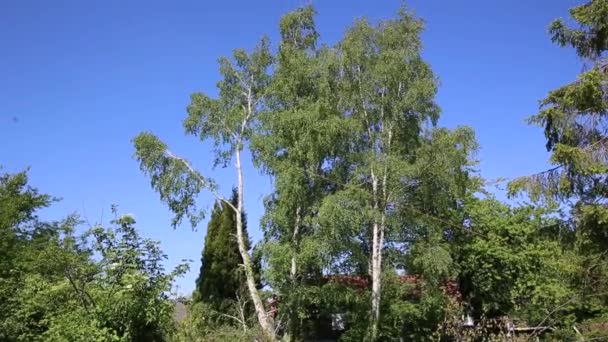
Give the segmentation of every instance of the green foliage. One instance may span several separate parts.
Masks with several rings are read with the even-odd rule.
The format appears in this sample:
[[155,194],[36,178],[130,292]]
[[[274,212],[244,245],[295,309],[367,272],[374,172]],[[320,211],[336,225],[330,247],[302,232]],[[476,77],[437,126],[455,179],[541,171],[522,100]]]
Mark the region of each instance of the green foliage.
[[580,28],[571,29],[560,20],[554,21],[551,26],[552,39],[562,46],[568,45],[576,49],[579,56],[589,59],[592,64],[590,69],[579,75],[577,80],[550,92],[548,96],[541,103],[541,108],[539,113],[530,118],[530,122],[544,127],[547,142],[546,146],[551,155],[551,162],[557,166],[549,171],[517,180],[510,185],[512,194],[522,190],[528,191],[535,199],[544,198],[551,200],[564,200],[576,196],[585,204],[602,198],[605,191],[605,176],[607,168],[605,122],[608,111],[608,102],[606,84],[608,77],[607,61],[604,54],[608,48],[608,0],[594,0],[573,8],[570,12]]
[[593,0],[573,8],[569,11],[573,18],[581,27],[575,29],[569,28],[561,19],[555,20],[550,26],[550,32],[552,35],[552,40],[563,46],[569,45],[576,49],[578,55],[585,58],[594,59],[601,56],[608,45],[608,14],[608,2],[604,0]]
[[[196,281],[196,287],[193,298],[194,303],[201,301],[208,304],[210,308],[218,312],[226,312],[229,306],[241,296],[246,296],[245,281],[242,266],[242,260],[238,250],[236,238],[236,227],[234,210],[227,205],[216,202],[209,222],[205,240],[205,244],[202,254],[200,273]],[[232,192],[231,204],[236,205],[236,191]],[[249,239],[246,235],[247,246],[249,246]],[[246,227],[246,221],[243,226]]]
[[214,165],[221,164],[225,166],[237,150],[241,150],[243,146],[251,137],[254,132],[252,123],[256,118],[258,107],[265,94],[269,79],[267,68],[272,62],[267,39],[263,38],[251,54],[241,49],[233,50],[233,60],[226,58],[219,58],[220,74],[224,77],[217,85],[219,92],[219,99],[213,99],[202,93],[195,93],[191,95],[191,102],[187,109],[188,115],[183,124],[186,133],[198,137],[202,140],[211,139],[214,144],[215,158]]
[[[467,189],[478,185],[470,175],[473,162],[470,157],[477,147],[473,132],[469,128],[426,130],[424,125],[437,122],[439,110],[433,100],[437,88],[435,76],[420,55],[422,22],[406,9],[400,10],[396,18],[373,25],[364,20],[357,21],[340,42],[332,47],[319,46],[313,7],[303,7],[285,15],[280,22],[281,37],[266,101],[268,108],[260,117],[260,134],[253,137],[252,146],[256,162],[273,176],[275,191],[266,201],[264,256],[268,266],[264,273],[266,279],[281,298],[279,313],[288,316],[287,330],[291,338],[297,337],[301,325],[316,312],[335,306],[316,297],[322,273],[368,276],[372,257],[372,224],[385,220],[387,242],[380,247],[387,255],[387,269],[406,263],[399,249],[412,241],[412,236],[425,236],[428,254],[417,259],[418,267],[436,283],[450,275],[451,257],[445,246],[436,245],[437,239],[428,239],[437,223],[422,219],[420,212],[447,217],[456,209]],[[355,336],[369,320],[368,311],[359,307]],[[443,251],[444,258],[427,271],[433,251]],[[380,186],[373,190],[374,177]]]
[[[338,261],[338,265],[355,261],[357,271],[361,274],[369,272],[374,283],[378,282],[377,277],[383,266],[380,256],[385,247],[397,236],[402,224],[399,220],[400,207],[408,201],[403,195],[404,180],[411,177],[416,151],[420,145],[424,123],[436,123],[439,111],[434,101],[436,90],[436,80],[430,68],[420,57],[422,22],[410,12],[402,8],[395,19],[386,20],[374,25],[365,20],[356,21],[338,45],[340,62],[343,70],[340,82],[342,100],[341,109],[346,128],[351,124],[355,129],[350,134],[349,149],[343,152],[348,172],[344,177],[345,186],[326,198],[322,206],[333,208],[330,215],[344,217],[338,221],[322,215],[329,212],[322,208],[320,218],[327,224],[322,228],[329,231],[329,235],[340,236],[341,241],[348,239],[350,243],[336,244],[341,250],[333,251],[330,260]],[[362,255],[354,255],[358,259],[351,259],[351,252],[358,249],[362,250]],[[373,318],[378,315],[378,308],[372,303]],[[377,298],[381,294],[377,293],[371,298]],[[345,218],[354,222],[344,222]],[[344,230],[347,226],[351,233]]]
[[605,255],[606,245],[606,218],[608,214],[606,207],[606,176],[608,168],[606,136],[606,116],[608,112],[608,100],[607,91],[608,73],[606,55],[608,48],[608,0],[594,0],[570,9],[570,13],[577,24],[577,28],[570,28],[561,20],[554,21],[550,28],[553,40],[562,46],[569,46],[575,49],[578,55],[586,60],[589,66],[575,81],[550,92],[541,104],[539,113],[530,118],[530,122],[543,127],[547,143],[546,148],[551,154],[551,162],[556,165],[549,170],[527,177],[520,177],[509,184],[512,195],[524,190],[534,201],[543,200],[551,204],[564,204],[570,211],[566,223],[573,235],[575,257],[571,258],[571,267],[576,269],[576,277],[570,282],[573,289],[572,299],[558,306],[560,312],[553,316],[563,316],[566,321],[578,322],[604,315],[608,299],[604,285],[608,277],[608,260]]
[[530,325],[554,323],[565,324],[565,314],[575,306],[563,307],[559,317],[553,317],[549,314],[556,307],[576,296],[576,292],[572,285],[578,270],[578,259],[572,248],[566,242],[571,233],[555,219],[550,218],[551,214],[546,209],[527,206],[511,208],[491,198],[483,200],[473,199],[468,207],[468,229],[470,233],[456,248],[462,291],[477,317],[482,316],[492,318],[508,315]]
[[444,317],[449,297],[443,293],[440,287],[430,282],[423,281],[421,277],[419,282],[406,282],[390,273],[385,273],[384,280],[382,327],[379,339],[384,340],[391,340],[398,336],[410,341],[421,341],[428,340]]
[[[373,23],[365,19],[356,20],[335,45],[321,45],[313,6],[301,7],[283,16],[279,23],[280,41],[274,54],[266,37],[251,52],[235,49],[231,58],[219,58],[218,97],[192,93],[183,125],[186,134],[213,143],[213,168],[235,162],[237,184],[230,200],[221,196],[216,181],[205,176],[153,134],[145,131],[134,138],[135,158],[162,200],[174,214],[173,228],[187,219],[194,228],[204,217],[196,202],[201,192],[210,192],[216,200],[208,227],[201,267],[187,317],[176,325],[173,317],[174,303],[169,298],[173,280],[188,269],[185,263],[168,273],[163,267],[164,256],[157,242],[139,237],[132,215],[116,215],[109,228],[96,225],[79,234],[80,220],[74,214],[58,222],[41,222],[35,213],[55,200],[28,186],[26,172],[0,176],[0,341],[275,341],[275,334],[287,341],[338,339],[343,341],[518,340],[506,334],[506,322],[512,320],[519,326],[548,326],[554,330],[542,336],[547,340],[605,339],[608,313],[608,218],[607,97],[608,0],[593,0],[570,10],[578,28],[570,28],[560,19],[551,24],[550,33],[557,44],[573,47],[590,66],[573,82],[550,92],[530,122],[543,127],[554,168],[509,183],[510,195],[525,191],[533,203],[509,206],[487,195],[473,159],[478,148],[474,133],[469,127],[437,128],[440,111],[435,99],[439,82],[422,55],[423,21],[403,6],[394,18]],[[265,200],[262,243],[251,253],[243,206],[244,176],[241,157],[245,148],[250,149],[254,164],[273,179],[273,191]],[[335,332],[330,321],[342,317],[345,330]],[[476,326],[464,329],[462,320],[471,313]]]
[[[253,124],[268,81],[266,70],[271,61],[267,40],[263,39],[250,55],[240,49],[234,51],[232,61],[222,57],[219,62],[223,80],[218,83],[220,94],[219,99],[213,99],[202,93],[193,93],[187,110],[188,115],[183,124],[186,133],[198,137],[202,140],[211,139],[214,143],[215,158],[213,166],[226,165],[237,150],[240,152],[253,133]],[[159,193],[161,201],[166,203],[175,216],[172,222],[174,227],[178,226],[184,217],[188,218],[193,228],[203,219],[203,212],[197,209],[196,198],[203,189],[217,195],[217,186],[213,179],[207,178],[191,166],[187,160],[173,154],[165,143],[150,132],[142,132],[133,139],[135,150],[135,157],[139,161],[141,170],[150,176],[152,188]]]
[[[35,212],[39,209],[49,206],[54,200],[48,195],[40,194],[37,189],[30,187],[27,183],[27,172],[23,171],[15,174],[2,174],[0,177],[0,224],[4,234],[12,233],[17,234],[21,233],[27,228],[23,226],[36,220]],[[7,250],[3,247],[2,250]]]
[[182,222],[183,216],[187,216],[193,228],[204,217],[203,212],[197,209],[195,199],[203,188],[208,188],[214,191],[215,186],[212,180],[203,178],[199,173],[191,169],[187,161],[174,157],[168,150],[166,145],[151,133],[143,132],[133,139],[136,151],[136,157],[140,162],[140,169],[151,177],[151,185],[159,194],[162,201],[166,202],[169,207],[175,214],[172,223],[174,229]]
[[174,278],[187,270],[187,265],[181,265],[171,272],[165,272],[161,262],[166,259],[156,242],[140,238],[134,227],[135,221],[130,215],[118,217],[112,222],[113,228],[92,227],[79,236],[74,232],[80,223],[76,216],[71,216],[60,222],[42,222],[37,219],[35,213],[37,209],[50,204],[50,197],[38,194],[36,190],[28,186],[25,172],[14,175],[3,175],[0,180],[4,221],[9,225],[1,227],[7,234],[2,236],[2,243],[11,246],[10,269],[4,269],[0,289],[3,320],[0,324],[0,340],[9,341],[167,341],[173,332],[173,305],[167,296]]
[[304,320],[309,316],[315,289],[308,286],[318,280],[322,267],[318,253],[320,243],[314,222],[318,207],[325,194],[330,192],[337,172],[330,165],[335,164],[341,144],[345,144],[347,134],[338,108],[339,96],[336,74],[338,66],[336,53],[331,48],[317,48],[318,35],[314,22],[314,9],[309,6],[286,14],[280,21],[281,39],[275,61],[274,70],[268,91],[267,110],[261,115],[261,132],[251,141],[256,163],[274,177],[275,191],[267,199],[263,224],[265,235],[263,250],[268,267],[265,273],[266,280],[281,297],[279,314],[286,322],[287,335],[296,339],[305,324]]
[[176,342],[198,342],[215,341],[219,342],[240,341],[266,341],[263,332],[256,325],[256,319],[251,313],[242,310],[247,304],[241,298],[233,302],[231,306],[226,306],[222,312],[217,311],[213,305],[201,301],[191,303],[188,307],[188,313],[184,321],[178,324],[177,331],[174,335],[171,341]]
[[413,274],[422,275],[427,281],[437,286],[451,278],[455,275],[452,256],[446,245],[438,244],[439,243],[419,242],[413,246],[408,257],[409,261],[407,270]]
[[184,263],[180,264],[172,272],[165,272],[162,262],[167,258],[160,249],[158,242],[140,238],[134,227],[135,221],[131,215],[123,215],[113,220],[114,228],[106,229],[99,227],[93,228],[90,232],[94,240],[93,250],[101,255],[102,259],[98,262],[100,283],[101,288],[109,287],[109,298],[95,301],[99,319],[115,329],[118,333],[129,337],[130,341],[160,341],[167,340],[173,329],[173,309],[174,305],[167,296],[175,277],[182,275],[188,270],[188,265]]
[[[23,269],[19,263],[20,258],[23,254],[23,247],[27,242],[28,236],[37,222],[36,211],[50,205],[53,200],[50,196],[42,194],[27,184],[27,174],[25,171],[15,174],[1,174],[0,179],[0,340],[9,340],[17,328],[10,322],[14,320],[10,312],[15,302],[13,296],[23,279],[27,270]],[[44,239],[46,232],[40,232],[32,242],[38,244],[39,240]]]

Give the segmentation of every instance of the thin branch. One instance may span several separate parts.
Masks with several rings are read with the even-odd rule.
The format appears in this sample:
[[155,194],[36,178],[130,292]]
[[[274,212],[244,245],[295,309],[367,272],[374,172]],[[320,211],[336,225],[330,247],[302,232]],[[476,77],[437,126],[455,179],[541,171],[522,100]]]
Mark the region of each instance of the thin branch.
[[68,267],[65,273],[66,277],[74,290],[78,295],[80,299],[87,314],[90,314],[89,308],[89,304],[95,307],[95,303],[91,297],[84,289],[80,289],[73,280],[72,275],[70,271],[70,267]]
[[[543,171],[531,174],[532,175],[521,176],[508,178],[497,180],[492,182],[492,184],[496,184],[513,181],[519,179],[525,178],[536,177],[549,173],[556,171],[565,166],[565,164],[559,164],[559,165]],[[597,145],[608,141],[608,136],[606,136],[593,143],[582,148],[583,152],[591,149]]]
[[[549,312],[539,324],[535,327],[534,328],[534,333],[529,336],[528,340],[529,340],[534,337],[540,332],[541,332],[547,329],[541,329],[546,322],[551,316],[564,307],[576,300],[581,299],[578,297],[572,297],[563,303],[554,308],[551,312]],[[600,296],[608,294],[608,290],[607,292],[595,293],[581,296],[584,297],[593,297]]]
[[245,315],[245,309],[247,304],[247,300],[243,300],[239,294],[237,293],[236,295],[238,307],[238,311],[243,327],[243,331],[247,331],[248,328],[246,324]]
[[[246,82],[245,83],[241,75],[238,71],[237,72],[235,67],[234,72],[234,74],[237,79],[239,80],[240,84],[241,87],[245,89],[249,87],[248,86]],[[247,93],[245,92],[243,92],[242,95],[247,96]],[[234,67],[231,62],[232,67],[234,68]]]
[[213,311],[217,314],[223,317],[229,318],[234,320],[238,323],[239,323],[243,326],[245,331],[247,330],[246,327],[246,323],[239,318],[234,316],[217,311]]
[[225,203],[230,207],[236,212],[237,208],[229,201],[217,193],[217,191],[211,187],[209,183],[184,159],[173,154],[170,150],[166,149],[165,154],[166,156],[175,160],[179,161],[185,165],[193,176],[200,182],[203,187],[207,188],[210,193],[218,200]]
[[[243,138],[242,137],[244,133],[244,131],[253,111],[252,106],[253,101],[252,96],[252,90],[250,85],[247,89],[247,107],[245,113],[246,114],[241,124],[240,133],[239,137]],[[240,140],[239,143],[240,145]],[[238,145],[237,148],[239,147]]]

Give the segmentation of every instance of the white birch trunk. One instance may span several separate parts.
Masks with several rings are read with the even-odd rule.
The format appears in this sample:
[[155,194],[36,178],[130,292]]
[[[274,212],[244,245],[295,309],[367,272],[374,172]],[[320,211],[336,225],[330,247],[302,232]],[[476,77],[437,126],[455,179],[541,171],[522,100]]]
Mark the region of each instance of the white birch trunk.
[[[374,218],[372,236],[372,273],[371,316],[371,340],[373,341],[377,338],[378,325],[380,314],[381,286],[381,253],[382,249],[381,232],[381,228],[376,218]],[[378,180],[372,169],[371,178],[372,176],[372,186],[374,211],[377,212],[379,204],[378,201]]]
[[301,213],[301,209],[299,206],[296,210],[296,219],[292,236],[293,251],[292,252],[291,262],[290,277],[292,282],[295,283],[295,279],[297,271],[297,252],[299,235],[300,217]]
[[271,342],[276,340],[272,318],[268,316],[266,312],[258,291],[256,287],[254,274],[251,260],[244,239],[242,219],[243,205],[243,195],[244,191],[242,166],[241,162],[240,147],[237,147],[236,154],[236,165],[238,177],[238,196],[236,215],[237,237],[238,246],[242,259],[245,270],[247,287],[254,306],[259,323],[264,333]]

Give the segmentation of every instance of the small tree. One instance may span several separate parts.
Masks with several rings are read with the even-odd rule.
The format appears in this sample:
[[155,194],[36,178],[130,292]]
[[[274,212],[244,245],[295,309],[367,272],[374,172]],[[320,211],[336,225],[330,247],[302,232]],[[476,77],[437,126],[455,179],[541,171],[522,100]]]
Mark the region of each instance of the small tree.
[[[226,203],[216,202],[208,226],[204,248],[202,253],[200,273],[196,281],[196,287],[193,299],[196,302],[200,301],[208,304],[218,312],[223,312],[233,303],[239,299],[240,294],[244,289],[245,277],[242,271],[242,260],[240,256],[236,239],[236,230],[235,213]],[[236,190],[234,190],[230,202],[236,206],[237,196]],[[244,228],[245,239],[248,251],[250,244],[249,239]],[[246,220],[243,220],[243,225],[246,229]]]

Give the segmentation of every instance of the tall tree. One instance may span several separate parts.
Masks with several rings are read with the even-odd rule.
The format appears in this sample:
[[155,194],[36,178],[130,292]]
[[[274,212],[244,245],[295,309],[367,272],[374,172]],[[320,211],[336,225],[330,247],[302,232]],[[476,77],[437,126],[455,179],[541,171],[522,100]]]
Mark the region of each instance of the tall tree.
[[363,208],[362,212],[367,213],[365,231],[363,238],[370,250],[369,272],[371,277],[371,299],[370,336],[373,341],[377,338],[380,316],[382,260],[386,234],[397,226],[391,223],[392,209],[397,201],[396,194],[408,170],[412,155],[419,143],[420,134],[426,122],[436,123],[439,111],[434,99],[437,88],[436,80],[428,64],[424,62],[420,54],[421,47],[420,36],[423,26],[422,21],[402,7],[396,19],[383,21],[374,26],[365,20],[358,20],[339,44],[342,71],[343,110],[348,121],[353,120],[357,126],[351,152],[358,156],[349,182],[357,187]]
[[551,169],[529,176],[516,179],[509,184],[511,195],[523,190],[533,199],[563,204],[572,210],[568,222],[576,233],[579,253],[586,256],[580,265],[580,279],[577,285],[585,301],[579,312],[579,316],[593,316],[603,311],[608,301],[606,282],[608,278],[608,260],[605,252],[608,247],[608,228],[606,224],[608,216],[608,110],[608,62],[606,53],[608,49],[608,0],[593,0],[572,8],[570,12],[578,27],[570,28],[561,20],[554,21],[550,27],[553,41],[562,46],[571,46],[585,62],[587,67],[576,80],[550,92],[541,104],[539,113],[531,117],[529,121],[544,128],[547,150],[551,153],[550,162],[555,165]]
[[237,191],[236,206],[218,193],[216,183],[211,179],[205,177],[190,164],[187,160],[172,153],[162,141],[151,133],[145,132],[134,138],[136,157],[139,161],[142,171],[150,175],[152,187],[159,193],[161,198],[175,214],[173,225],[177,226],[184,217],[188,217],[194,226],[201,219],[201,213],[196,206],[196,196],[204,189],[210,191],[216,198],[235,211],[237,243],[245,272],[247,288],[255,309],[259,323],[268,339],[275,340],[275,335],[272,316],[267,315],[256,285],[254,270],[247,247],[243,223],[243,200],[245,192],[245,185],[242,158],[243,151],[253,134],[258,121],[259,112],[263,107],[263,102],[269,80],[267,69],[272,62],[267,39],[263,39],[251,54],[241,49],[234,50],[232,59],[220,58],[220,72],[224,78],[218,83],[219,97],[214,99],[202,93],[194,93],[191,97],[191,102],[187,109],[188,115],[183,124],[186,132],[203,140],[211,139],[214,144],[215,161],[214,166],[221,164],[225,166],[234,159],[235,164]]
[[[196,281],[196,287],[193,300],[208,303],[218,312],[223,312],[234,302],[235,302],[246,288],[242,285],[247,283],[241,268],[242,260],[238,248],[236,237],[236,226],[235,213],[226,203],[216,202],[209,222],[202,254],[200,273]],[[246,229],[246,220],[244,214],[243,219],[244,235],[248,251],[250,244]],[[230,201],[235,207],[237,204],[237,192],[235,188]]]
[[324,196],[334,188],[331,179],[340,145],[348,141],[338,109],[337,66],[336,54],[332,49],[317,46],[318,35],[314,21],[314,9],[310,6],[294,10],[280,19],[281,39],[277,54],[268,102],[268,110],[262,117],[262,130],[254,144],[256,159],[274,179],[274,191],[266,202],[265,228],[265,250],[269,265],[268,278],[272,286],[281,296],[280,314],[287,312],[287,334],[295,339],[299,333],[299,321],[309,313],[302,309],[307,298],[305,283],[319,276],[321,267],[317,261],[318,242],[314,234],[315,229],[312,221]]

